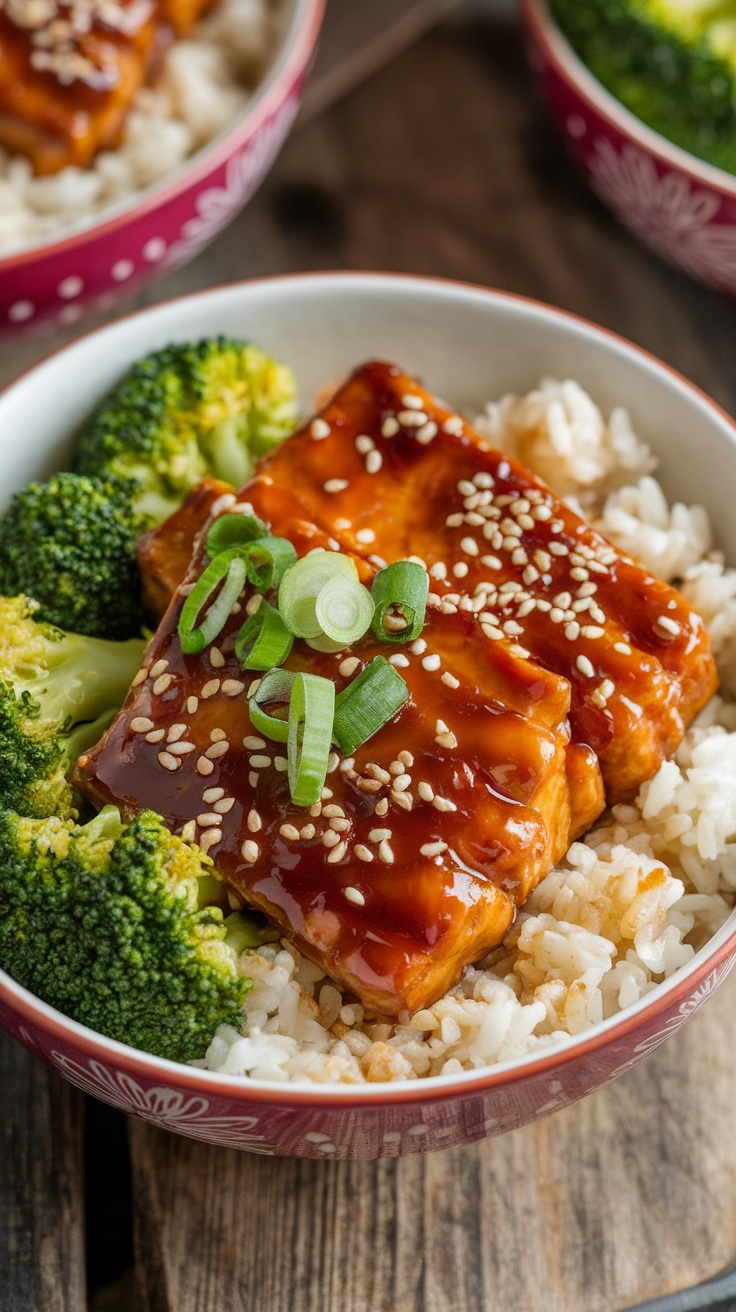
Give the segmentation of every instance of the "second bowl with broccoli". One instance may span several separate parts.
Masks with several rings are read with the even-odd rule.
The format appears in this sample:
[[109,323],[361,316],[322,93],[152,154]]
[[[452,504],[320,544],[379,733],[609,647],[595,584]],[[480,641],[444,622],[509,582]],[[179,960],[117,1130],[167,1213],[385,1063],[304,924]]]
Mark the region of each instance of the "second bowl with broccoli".
[[583,6],[570,0],[522,0],[528,45],[541,88],[571,148],[595,190],[633,232],[666,259],[719,290],[736,295],[736,0],[593,0]]

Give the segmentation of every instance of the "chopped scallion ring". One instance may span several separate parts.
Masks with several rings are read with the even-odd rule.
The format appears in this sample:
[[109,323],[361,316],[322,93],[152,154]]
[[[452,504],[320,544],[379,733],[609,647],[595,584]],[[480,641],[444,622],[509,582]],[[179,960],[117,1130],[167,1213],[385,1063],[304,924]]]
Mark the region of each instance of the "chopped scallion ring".
[[293,566],[297,559],[296,552],[291,542],[287,539],[267,535],[245,544],[242,548],[246,563],[249,580],[262,594],[273,588],[278,588],[285,573]]
[[310,806],[319,801],[325,781],[332,740],[335,705],[335,687],[331,680],[307,673],[298,673],[293,680],[289,710],[288,749],[288,777],[292,801],[299,806]]
[[[204,650],[222,630],[245,584],[246,578],[246,563],[239,548],[233,548],[217,555],[200,577],[185,602],[179,618],[178,631],[182,650],[185,655],[196,654]],[[197,622],[201,612],[221,584],[220,589],[198,627]]]
[[357,569],[351,557],[334,552],[321,551],[308,554],[291,566],[283,576],[279,591],[278,605],[283,618],[295,636],[308,639],[317,638],[322,632],[316,613],[316,600],[325,584],[336,578],[357,580]]
[[224,550],[251,542],[268,534],[268,526],[255,515],[231,513],[225,513],[215,520],[208,532],[205,544],[205,550],[212,559]]
[[240,629],[235,646],[235,655],[245,669],[268,670],[282,665],[290,653],[294,639],[279,612],[264,599],[256,613],[251,616]]
[[419,636],[424,624],[429,586],[427,573],[421,565],[410,561],[398,561],[379,571],[373,580],[372,593],[375,609],[372,626],[375,636],[384,642],[396,643],[413,641]]
[[348,577],[335,577],[324,584],[316,598],[315,613],[323,634],[334,643],[339,643],[341,648],[347,647],[362,637],[370,626],[374,611],[374,603],[368,590],[356,580]]
[[287,742],[289,733],[288,720],[269,715],[263,708],[268,705],[277,704],[285,706],[289,704],[293,682],[295,677],[292,672],[279,669],[273,669],[264,675],[255,694],[249,700],[249,713],[252,725],[258,732],[276,741]]
[[383,656],[378,656],[336,697],[333,732],[333,737],[343,755],[350,757],[359,746],[370,738],[391,719],[409,699],[410,694],[406,683],[393,666]]

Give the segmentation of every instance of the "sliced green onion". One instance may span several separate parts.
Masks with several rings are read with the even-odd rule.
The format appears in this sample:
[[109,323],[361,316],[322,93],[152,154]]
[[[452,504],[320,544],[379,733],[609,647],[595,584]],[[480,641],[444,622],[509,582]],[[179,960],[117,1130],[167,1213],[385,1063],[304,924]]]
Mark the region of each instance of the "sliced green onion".
[[384,726],[409,699],[409,690],[405,682],[392,665],[383,656],[378,656],[336,697],[333,733],[333,737],[344,756],[351,756],[357,748]]
[[316,615],[316,604],[317,598],[325,584],[338,577],[357,581],[357,570],[351,557],[338,553],[319,551],[308,555],[297,561],[284,575],[280,586],[278,602],[280,612],[292,632],[299,638],[317,638],[322,631]]
[[374,613],[374,603],[368,590],[353,578],[335,577],[323,585],[316,599],[315,614],[323,634],[329,639],[346,648],[363,636],[369,627]]
[[[406,642],[416,640],[424,625],[429,584],[427,572],[421,565],[410,561],[401,561],[390,565],[378,572],[373,581],[372,596],[375,606],[372,628],[376,637],[385,642]],[[394,619],[398,626],[392,630],[391,623]]]
[[267,525],[256,516],[248,514],[226,513],[215,520],[208,531],[205,546],[208,555],[213,558],[222,551],[232,547],[242,545],[268,534]]
[[255,694],[249,700],[249,713],[252,725],[260,733],[276,741],[287,742],[289,734],[288,720],[270,716],[263,708],[268,705],[274,704],[287,705],[290,700],[292,686],[295,676],[292,672],[275,668],[264,675]]
[[[179,619],[178,630],[182,651],[187,655],[200,653],[221,632],[244,586],[246,579],[246,563],[239,548],[233,548],[218,554],[202,574],[184,603]],[[200,613],[222,582],[222,587],[202,619],[201,625],[197,625]]]
[[242,549],[246,562],[249,580],[262,594],[273,588],[278,588],[285,573],[293,566],[297,559],[296,551],[288,539],[266,535],[244,545]]
[[282,665],[290,653],[294,639],[279,612],[264,599],[259,608],[242,626],[237,637],[235,647],[235,655],[245,669],[268,670]]
[[335,687],[331,680],[316,675],[300,673],[293,678],[289,711],[288,748],[288,777],[292,801],[299,806],[312,806],[320,799],[326,776],[332,740],[335,705]]

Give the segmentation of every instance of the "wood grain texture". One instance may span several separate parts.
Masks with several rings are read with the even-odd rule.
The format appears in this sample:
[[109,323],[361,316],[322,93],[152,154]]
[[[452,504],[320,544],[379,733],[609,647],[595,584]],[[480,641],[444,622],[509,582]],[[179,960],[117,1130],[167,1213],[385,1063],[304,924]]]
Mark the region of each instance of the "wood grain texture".
[[4,1312],[85,1312],[84,1190],[83,1097],[57,1077],[8,1038],[0,1034],[0,1247],[0,1309]]

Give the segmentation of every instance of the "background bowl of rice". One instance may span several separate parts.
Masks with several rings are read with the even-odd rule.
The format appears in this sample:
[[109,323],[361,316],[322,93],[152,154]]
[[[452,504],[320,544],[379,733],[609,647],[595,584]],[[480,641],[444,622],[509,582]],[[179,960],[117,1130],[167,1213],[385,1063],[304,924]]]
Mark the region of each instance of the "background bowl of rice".
[[546,0],[521,0],[528,49],[540,88],[573,154],[592,188],[630,230],[666,260],[720,291],[736,294],[736,177],[699,159],[664,138],[633,115],[603,87],[580,60],[551,17]]
[[408,1022],[390,1025],[368,1016],[287,943],[266,946],[243,963],[254,982],[244,1034],[222,1027],[201,1064],[183,1067],[103,1038],[48,1007],[0,972],[0,1024],[29,1049],[87,1092],[166,1128],[213,1142],[264,1153],[316,1157],[367,1157],[432,1150],[504,1132],[567,1105],[634,1065],[680,1027],[720,984],[736,961],[736,570],[736,523],[732,512],[736,465],[736,424],[687,381],[639,349],[573,316],[509,295],[444,281],[387,275],[323,274],[269,279],[208,291],[144,311],[86,336],[35,367],[0,396],[0,429],[9,436],[0,454],[3,495],[65,464],[76,429],[138,356],[172,341],[216,332],[253,338],[294,367],[305,414],[318,390],[369,358],[393,359],[477,422],[491,440],[526,460],[648,569],[678,583],[708,624],[724,685],[677,752],[631,803],[601,818],[534,893],[502,947],[467,973],[458,988]]
[[221,0],[186,39],[177,40],[167,51],[154,83],[141,89],[126,119],[119,146],[99,153],[88,169],[69,168],[49,177],[34,178],[28,160],[0,149],[0,336],[47,332],[78,322],[88,311],[103,311],[193,258],[242,208],[269,170],[296,115],[305,77],[316,43],[326,0]]

